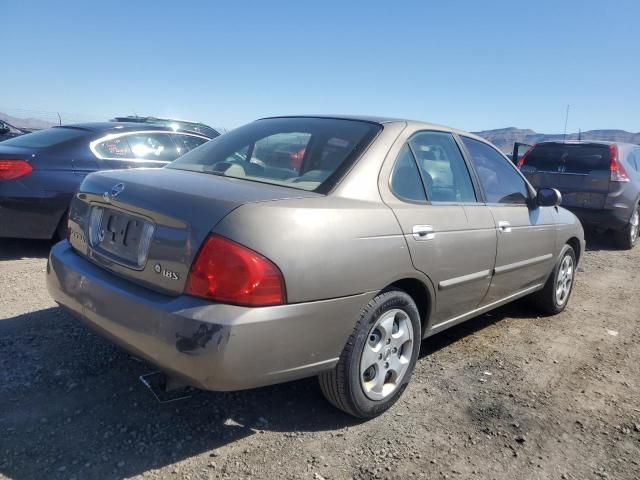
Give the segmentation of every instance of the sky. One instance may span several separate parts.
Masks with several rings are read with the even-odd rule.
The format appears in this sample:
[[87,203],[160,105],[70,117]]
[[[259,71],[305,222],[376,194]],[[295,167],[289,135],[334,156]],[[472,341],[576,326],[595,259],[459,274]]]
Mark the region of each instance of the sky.
[[106,119],[116,115],[153,115],[196,120],[230,129],[264,116],[313,113],[378,115],[423,120],[472,131],[513,126],[548,133],[562,133],[569,104],[568,131],[612,128],[640,132],[640,2],[636,0],[446,1],[359,0],[285,1],[64,1],[0,0],[2,51],[0,55],[0,112],[62,112],[63,119]]

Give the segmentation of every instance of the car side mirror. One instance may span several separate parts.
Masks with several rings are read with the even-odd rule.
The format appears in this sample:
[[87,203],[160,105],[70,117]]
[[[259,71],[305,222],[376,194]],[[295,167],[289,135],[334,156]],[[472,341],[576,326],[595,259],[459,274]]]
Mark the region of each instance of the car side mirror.
[[557,189],[553,188],[541,188],[537,191],[536,200],[536,205],[543,207],[557,206],[561,205],[562,199],[562,195]]

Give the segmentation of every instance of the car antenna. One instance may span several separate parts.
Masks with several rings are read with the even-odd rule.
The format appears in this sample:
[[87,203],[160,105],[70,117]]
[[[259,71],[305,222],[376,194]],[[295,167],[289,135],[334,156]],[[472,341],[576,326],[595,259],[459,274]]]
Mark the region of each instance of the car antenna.
[[565,124],[563,138],[563,143],[566,143],[566,136],[567,128],[568,118],[570,106],[568,103],[566,110],[565,120]]

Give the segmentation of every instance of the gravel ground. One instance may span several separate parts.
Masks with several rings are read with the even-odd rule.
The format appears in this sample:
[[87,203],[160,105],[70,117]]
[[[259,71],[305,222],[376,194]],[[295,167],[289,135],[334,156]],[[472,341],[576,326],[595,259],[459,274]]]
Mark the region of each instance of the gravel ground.
[[361,423],[331,408],[324,400],[314,379],[232,394],[195,391],[190,398],[160,405],[137,379],[154,368],[111,345],[62,312],[48,297],[44,282],[48,242],[0,241],[0,479],[95,479],[135,477],[193,479],[226,478],[279,478],[336,479],[346,478],[553,479],[639,479],[640,471],[640,247],[631,252],[616,251],[603,237],[591,239],[568,310],[555,318],[538,317],[521,301],[426,340],[411,384],[396,407],[380,418]]

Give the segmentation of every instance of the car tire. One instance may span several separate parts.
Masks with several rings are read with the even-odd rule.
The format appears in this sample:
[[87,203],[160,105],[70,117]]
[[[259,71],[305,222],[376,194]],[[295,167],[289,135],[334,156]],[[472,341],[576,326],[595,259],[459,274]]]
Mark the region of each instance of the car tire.
[[577,265],[575,253],[572,247],[567,244],[562,249],[559,259],[541,291],[533,293],[530,297],[534,307],[544,313],[550,315],[554,315],[563,311],[568,304],[575,280],[576,268]]
[[390,408],[403,393],[409,381],[419,354],[421,339],[420,314],[414,300],[404,291],[394,289],[382,292],[372,299],[362,311],[353,332],[348,339],[336,367],[332,370],[319,375],[319,381],[322,392],[329,402],[339,409],[355,417],[366,419],[376,417]]
[[632,214],[628,225],[623,230],[614,232],[614,236],[616,243],[621,249],[628,250],[632,249],[637,242],[640,228],[640,213],[637,205]]

